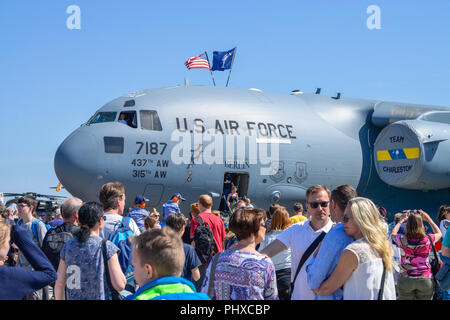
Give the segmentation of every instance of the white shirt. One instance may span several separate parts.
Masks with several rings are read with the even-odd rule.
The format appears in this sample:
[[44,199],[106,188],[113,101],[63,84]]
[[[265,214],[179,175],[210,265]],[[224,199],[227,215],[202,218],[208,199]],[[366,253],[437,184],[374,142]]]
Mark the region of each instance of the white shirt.
[[443,240],[445,236],[448,228],[450,224],[450,220],[444,219],[440,222],[440,230],[442,234],[442,238]]
[[[344,285],[343,292],[343,296],[344,300],[377,300],[381,284],[381,280],[383,271],[383,263],[381,258],[372,248],[364,238],[360,238],[346,247],[346,249],[351,251],[358,257],[358,265]],[[396,300],[394,278],[392,272],[386,272],[383,296],[383,300]]]
[[[289,248],[286,250],[284,250],[271,258],[275,266],[275,270],[277,271],[285,269],[290,269],[291,267],[291,249]],[[265,235],[265,240],[261,243],[259,249],[257,250],[261,251],[276,239],[283,231],[284,230],[273,230]]]
[[[103,215],[107,218],[106,219],[104,223],[104,227],[102,231],[101,236],[103,239],[108,239],[109,234],[116,230],[119,226],[122,220],[123,216],[120,215],[115,213],[106,213]],[[137,236],[141,233],[138,227],[133,219],[130,219],[129,228],[134,232],[135,236]]]
[[[314,240],[323,232],[321,231],[329,232],[333,225],[331,218],[324,227],[316,231],[313,230],[310,225],[310,219],[300,222],[291,226],[280,234],[277,239],[290,249],[291,247],[291,257],[292,261],[291,274],[291,281],[293,281],[299,263],[303,254]],[[314,300],[314,294],[308,284],[307,279],[306,266],[312,257],[312,253],[301,268],[294,285],[294,290],[292,296],[292,300]]]

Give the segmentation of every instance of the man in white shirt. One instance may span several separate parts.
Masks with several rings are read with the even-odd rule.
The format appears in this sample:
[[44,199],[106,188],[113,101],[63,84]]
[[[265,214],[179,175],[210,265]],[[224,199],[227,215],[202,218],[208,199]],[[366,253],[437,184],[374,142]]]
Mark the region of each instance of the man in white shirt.
[[[125,192],[123,184],[119,182],[110,182],[102,186],[99,196],[99,199],[103,206],[105,219],[104,226],[102,233],[102,238],[108,239],[110,233],[116,230],[119,226],[121,222],[123,217],[123,213],[125,206]],[[133,219],[130,219],[129,227],[134,233],[137,237],[141,233],[138,227]]]
[[[317,185],[309,188],[306,193],[306,209],[310,215],[309,219],[293,225],[281,233],[278,238],[261,252],[267,254],[270,258],[284,250],[291,248],[292,261],[291,270],[291,281],[293,281],[298,266],[302,256],[307,249],[311,244],[323,231],[327,232],[332,228],[333,224],[330,218],[329,204],[330,202],[330,191],[325,186]],[[314,295],[307,282],[306,266],[313,255],[311,255],[302,266],[294,285],[294,289],[291,300],[314,300]]]

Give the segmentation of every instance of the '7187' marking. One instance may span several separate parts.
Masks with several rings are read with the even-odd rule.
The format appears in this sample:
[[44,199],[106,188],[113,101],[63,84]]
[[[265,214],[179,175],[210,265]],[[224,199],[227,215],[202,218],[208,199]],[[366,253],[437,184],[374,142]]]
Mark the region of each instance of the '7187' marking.
[[160,154],[158,155],[163,155],[166,149],[167,145],[167,143],[161,142],[160,143],[154,142],[148,143],[150,142],[141,142],[139,141],[135,143],[140,146],[139,147],[136,153],[136,154],[140,154],[142,150],[142,153],[155,155]]

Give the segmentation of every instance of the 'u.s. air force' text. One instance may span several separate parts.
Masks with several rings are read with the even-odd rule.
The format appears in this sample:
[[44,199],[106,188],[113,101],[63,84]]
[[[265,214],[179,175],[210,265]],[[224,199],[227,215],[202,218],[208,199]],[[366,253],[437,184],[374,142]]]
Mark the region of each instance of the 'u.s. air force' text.
[[293,132],[293,125],[250,121],[245,121],[245,124],[240,125],[238,121],[232,120],[213,120],[210,127],[203,119],[198,118],[194,119],[192,123],[185,118],[181,119],[177,117],[176,120],[177,130],[181,132],[204,133],[209,128],[213,128],[214,132],[210,132],[211,134],[238,135],[247,131],[249,136],[256,132],[263,137],[274,137],[296,139],[296,137]]

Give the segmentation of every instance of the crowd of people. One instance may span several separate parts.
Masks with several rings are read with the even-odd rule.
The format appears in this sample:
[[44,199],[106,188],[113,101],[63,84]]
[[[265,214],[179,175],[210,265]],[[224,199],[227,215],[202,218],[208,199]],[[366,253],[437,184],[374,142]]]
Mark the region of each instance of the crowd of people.
[[205,193],[189,205],[189,212],[181,212],[180,204],[187,200],[179,193],[174,194],[162,207],[160,213],[156,210],[145,210],[148,200],[141,195],[135,196],[133,208],[125,208],[126,196],[124,186],[119,182],[110,182],[102,186],[97,202],[84,202],[76,197],[67,198],[52,221],[43,221],[36,216],[37,201],[31,196],[24,196],[7,208],[0,206],[0,281],[0,299],[51,300],[158,300],[165,299],[194,300],[415,300],[450,299],[450,288],[442,288],[436,278],[438,271],[450,266],[450,235],[447,231],[450,221],[450,205],[441,205],[437,216],[438,224],[422,209],[406,210],[395,215],[394,221],[389,225],[386,220],[386,210],[375,205],[370,199],[358,196],[355,188],[349,185],[341,185],[331,190],[322,185],[311,186],[307,191],[305,204],[298,202],[291,209],[275,203],[266,209],[256,208],[248,198],[240,199],[234,184],[226,195],[226,212],[212,210],[213,198]]

